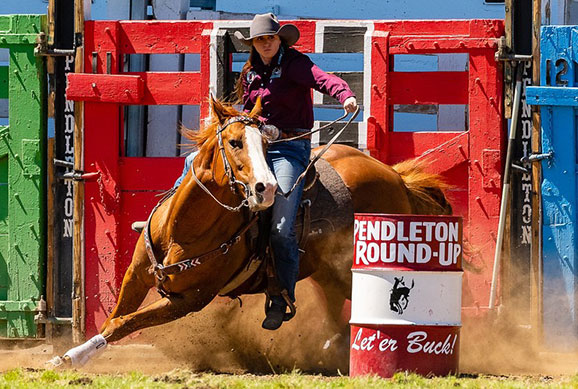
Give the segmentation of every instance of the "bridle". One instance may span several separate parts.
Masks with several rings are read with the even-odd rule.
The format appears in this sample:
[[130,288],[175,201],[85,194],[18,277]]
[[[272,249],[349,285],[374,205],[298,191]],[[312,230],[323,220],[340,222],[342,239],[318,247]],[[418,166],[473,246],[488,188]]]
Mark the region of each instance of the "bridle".
[[194,167],[194,162],[191,166],[191,171],[192,175],[199,187],[221,206],[226,209],[232,212],[239,212],[244,206],[249,207],[249,199],[253,194],[249,186],[243,182],[236,179],[235,175],[226,154],[222,137],[222,134],[228,126],[239,122],[250,126],[257,126],[262,137],[263,135],[261,129],[263,123],[251,117],[243,115],[238,115],[227,120],[222,126],[218,126],[216,133],[218,141],[219,151],[229,183],[230,188],[233,193],[238,193],[237,184],[243,187],[243,193],[244,198],[239,205],[234,207],[223,203],[214,196],[210,191],[199,179],[196,174]]

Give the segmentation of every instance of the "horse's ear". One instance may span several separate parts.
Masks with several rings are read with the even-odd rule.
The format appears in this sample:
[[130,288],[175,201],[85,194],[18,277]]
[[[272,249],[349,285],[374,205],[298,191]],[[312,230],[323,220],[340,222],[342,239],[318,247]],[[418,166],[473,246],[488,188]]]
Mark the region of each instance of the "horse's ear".
[[257,100],[257,101],[253,108],[249,114],[249,115],[251,118],[255,118],[257,117],[261,114],[262,108],[261,100],[260,96]]
[[223,124],[226,118],[226,116],[225,112],[226,112],[225,108],[219,100],[215,99],[211,94],[210,99],[210,105],[212,114],[214,115],[220,124]]

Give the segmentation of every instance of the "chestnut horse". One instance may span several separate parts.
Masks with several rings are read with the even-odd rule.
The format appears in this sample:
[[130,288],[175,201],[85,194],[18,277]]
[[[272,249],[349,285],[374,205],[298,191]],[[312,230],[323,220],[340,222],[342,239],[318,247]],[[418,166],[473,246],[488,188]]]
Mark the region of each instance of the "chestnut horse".
[[[274,176],[267,166],[265,158],[267,140],[258,130],[257,119],[260,109],[260,103],[247,115],[213,100],[211,122],[201,131],[192,137],[199,149],[191,170],[173,195],[158,207],[149,220],[152,251],[161,264],[165,266],[213,251],[232,238],[248,224],[253,212],[262,210],[272,205],[277,185]],[[154,272],[147,251],[143,232],[138,240],[131,263],[124,277],[116,307],[102,326],[99,334],[84,344],[68,351],[63,358],[55,357],[52,363],[82,365],[104,348],[108,342],[117,341],[137,330],[166,323],[200,310],[211,302],[240,268],[246,264],[251,252],[245,239],[237,239],[227,250],[191,269],[167,276],[162,283],[165,296],[147,306],[139,308],[149,290],[156,285]],[[444,184],[437,176],[426,173],[413,161],[406,161],[392,168],[354,148],[335,144],[322,156],[339,175],[351,194],[354,212],[401,214],[451,214],[451,208],[443,193]],[[342,227],[339,232],[308,244],[301,260],[300,279],[311,274],[326,293],[330,317],[339,317],[344,300],[350,298],[353,225]],[[217,202],[233,207],[245,203],[251,212],[231,212]]]

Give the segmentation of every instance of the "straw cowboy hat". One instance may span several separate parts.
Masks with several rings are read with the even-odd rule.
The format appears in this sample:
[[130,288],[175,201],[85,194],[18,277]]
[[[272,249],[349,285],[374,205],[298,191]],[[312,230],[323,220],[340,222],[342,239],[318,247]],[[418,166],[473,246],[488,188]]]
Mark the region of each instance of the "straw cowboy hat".
[[250,27],[250,35],[246,39],[240,31],[235,31],[235,37],[246,45],[251,46],[253,38],[266,35],[278,35],[289,47],[296,43],[300,36],[300,32],[296,26],[292,24],[288,24],[281,26],[280,25],[275,15],[271,13],[264,14],[257,14],[252,21]]

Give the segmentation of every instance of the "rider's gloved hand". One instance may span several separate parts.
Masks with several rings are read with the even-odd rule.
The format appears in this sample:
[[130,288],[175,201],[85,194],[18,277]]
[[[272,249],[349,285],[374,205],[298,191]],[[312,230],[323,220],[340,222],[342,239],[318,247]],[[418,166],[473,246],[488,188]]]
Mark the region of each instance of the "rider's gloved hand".
[[343,106],[344,109],[346,113],[354,113],[357,108],[357,102],[355,97],[353,96],[351,96],[344,101]]

